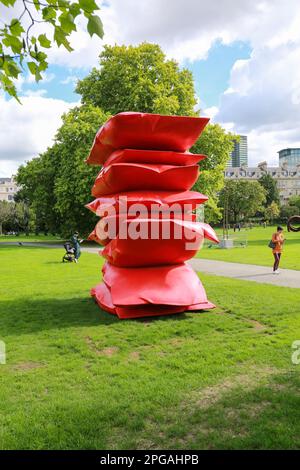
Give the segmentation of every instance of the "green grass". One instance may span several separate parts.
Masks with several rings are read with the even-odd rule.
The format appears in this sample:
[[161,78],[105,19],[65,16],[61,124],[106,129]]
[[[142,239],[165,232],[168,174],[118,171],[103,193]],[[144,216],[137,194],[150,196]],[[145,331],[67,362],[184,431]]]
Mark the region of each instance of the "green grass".
[[188,314],[134,321],[120,321],[99,309],[89,296],[89,290],[100,278],[101,257],[83,252],[79,265],[60,263],[63,250],[34,248],[0,247],[0,338],[7,343],[7,365],[0,365],[0,449],[180,449],[267,448],[295,449],[300,447],[300,365],[291,365],[291,343],[300,338],[300,289],[281,288],[214,276],[202,276],[209,298],[219,306],[214,311],[198,314]]
[[[203,249],[199,251],[197,257],[208,259],[219,260],[231,262],[269,266],[273,265],[273,259],[272,250],[267,246],[272,236],[276,229],[275,227],[270,227],[264,228],[260,227],[256,227],[251,230],[242,229],[241,232],[234,232],[230,230],[230,237],[233,237],[237,243],[247,241],[247,247],[236,247],[232,249],[221,249],[217,248],[210,243],[205,243]],[[280,267],[283,268],[300,270],[300,232],[294,233],[285,231],[284,235],[286,239]],[[222,238],[222,230],[217,230],[218,236]]]
[[61,236],[55,235],[45,235],[41,234],[37,235],[33,234],[29,234],[27,237],[25,233],[22,233],[17,236],[15,235],[0,235],[0,243],[3,242],[27,242],[58,242],[62,240]]

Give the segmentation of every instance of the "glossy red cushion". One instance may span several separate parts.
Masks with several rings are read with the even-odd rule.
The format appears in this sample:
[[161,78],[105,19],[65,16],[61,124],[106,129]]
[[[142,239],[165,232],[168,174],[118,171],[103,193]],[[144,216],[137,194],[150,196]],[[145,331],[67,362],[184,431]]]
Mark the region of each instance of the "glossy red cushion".
[[186,306],[155,305],[151,304],[145,305],[135,305],[122,307],[116,306],[112,303],[111,292],[104,282],[96,286],[91,290],[91,294],[95,299],[95,300],[102,309],[112,314],[116,315],[121,319],[129,319],[153,316],[169,315],[172,314],[182,313],[186,311],[195,311],[211,309],[215,307],[213,304],[208,301],[203,301],[202,303]]
[[207,301],[206,294],[202,285],[197,275],[189,265],[183,263],[177,265],[134,268],[122,268],[114,266],[107,262],[103,267],[103,280],[110,290],[113,304],[117,306],[126,306],[152,304],[180,306],[184,306],[198,304]]
[[[129,215],[120,213],[112,216],[108,216],[102,217],[96,225],[94,230],[91,233],[87,239],[95,241],[103,245],[107,245],[110,241],[114,239],[118,236],[121,224],[123,230],[122,232],[123,234],[125,229],[127,235],[127,226],[124,227],[124,223],[127,224],[127,221],[139,220],[143,217],[136,214]],[[160,212],[150,214],[152,215],[148,217],[148,213],[144,214],[144,218],[148,220],[153,219],[163,220],[170,219],[177,219],[194,222],[196,221],[196,214],[189,212],[184,213],[180,212],[170,213]]]
[[92,164],[103,164],[114,150],[119,149],[137,149],[168,150],[180,152],[185,152],[195,143],[209,120],[208,118],[177,116],[164,116],[156,114],[126,112],[117,114],[108,120],[99,130],[94,141],[87,163]]
[[180,165],[178,166],[194,165],[206,158],[206,156],[202,154],[197,154],[178,152],[158,150],[149,150],[127,149],[121,149],[113,152],[107,160],[105,165],[109,165],[115,163],[142,163],[156,164],[158,163],[168,165]]
[[181,208],[181,210],[194,210],[198,205],[202,204],[208,200],[208,197],[195,191],[172,192],[168,191],[148,191],[143,190],[139,191],[132,191],[100,197],[87,204],[86,207],[93,212],[100,216],[107,214],[120,213],[127,213],[132,206],[138,204],[142,204],[147,208],[152,208],[155,212],[155,206],[158,205],[160,209],[167,209],[173,206],[175,208],[178,204]]
[[156,164],[118,163],[103,167],[96,179],[95,183],[92,189],[92,196],[99,197],[104,195],[133,190],[150,190],[173,191],[184,191],[190,189],[198,179],[199,169],[198,165],[180,166],[176,166]]
[[[124,219],[118,228],[118,235],[108,243],[101,254],[114,266],[125,267],[155,266],[182,263],[195,255],[201,246],[205,238],[209,238],[218,243],[218,239],[213,229],[205,224],[183,220],[175,219]],[[145,238],[132,239],[136,236],[140,235]]]

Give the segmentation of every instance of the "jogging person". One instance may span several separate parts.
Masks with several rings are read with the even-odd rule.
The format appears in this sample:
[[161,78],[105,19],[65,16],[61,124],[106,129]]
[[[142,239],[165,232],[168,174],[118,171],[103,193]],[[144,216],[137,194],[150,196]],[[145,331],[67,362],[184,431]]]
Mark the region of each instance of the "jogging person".
[[274,245],[272,252],[274,257],[273,274],[279,274],[279,270],[278,270],[284,242],[283,229],[281,226],[277,226],[277,230],[272,236],[272,241]]

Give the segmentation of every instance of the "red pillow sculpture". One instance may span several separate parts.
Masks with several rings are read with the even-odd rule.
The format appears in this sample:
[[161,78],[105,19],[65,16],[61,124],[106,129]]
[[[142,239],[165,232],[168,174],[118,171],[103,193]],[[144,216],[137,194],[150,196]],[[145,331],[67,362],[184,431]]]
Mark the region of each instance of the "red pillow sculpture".
[[197,179],[199,172],[198,162],[204,159],[205,155],[194,155],[187,152],[200,135],[209,119],[205,118],[160,115],[140,113],[120,113],[112,118],[98,131],[88,160],[89,164],[104,164],[92,187],[92,194],[96,199],[85,206],[101,218],[89,237],[106,247],[100,252],[106,260],[103,270],[103,282],[91,289],[91,294],[102,309],[122,319],[176,314],[188,311],[199,311],[215,308],[208,300],[204,288],[198,276],[186,262],[199,250],[205,237],[218,244],[217,235],[210,226],[196,221],[196,208],[207,201],[207,196],[190,190]]
[[188,190],[196,181],[198,177],[199,171],[198,165],[179,166],[156,164],[124,163],[118,163],[107,166],[104,166],[97,177],[94,185],[92,189],[92,196],[98,197],[103,195],[139,189],[155,189],[165,191],[181,191]]
[[103,164],[107,159],[111,153],[118,149],[126,149],[167,150],[181,152],[185,152],[194,144],[208,122],[209,118],[188,117],[178,116],[167,116],[155,114],[132,112],[123,112],[114,116],[105,123],[99,130],[96,135],[87,163],[92,164]]

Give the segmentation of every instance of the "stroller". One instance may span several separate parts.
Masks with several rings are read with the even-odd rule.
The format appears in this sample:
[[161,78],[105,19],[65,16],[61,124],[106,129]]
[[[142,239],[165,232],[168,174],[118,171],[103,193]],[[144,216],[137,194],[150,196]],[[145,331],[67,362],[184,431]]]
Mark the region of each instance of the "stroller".
[[62,262],[75,262],[75,250],[71,242],[67,241],[64,245],[66,252],[63,257],[62,260]]

